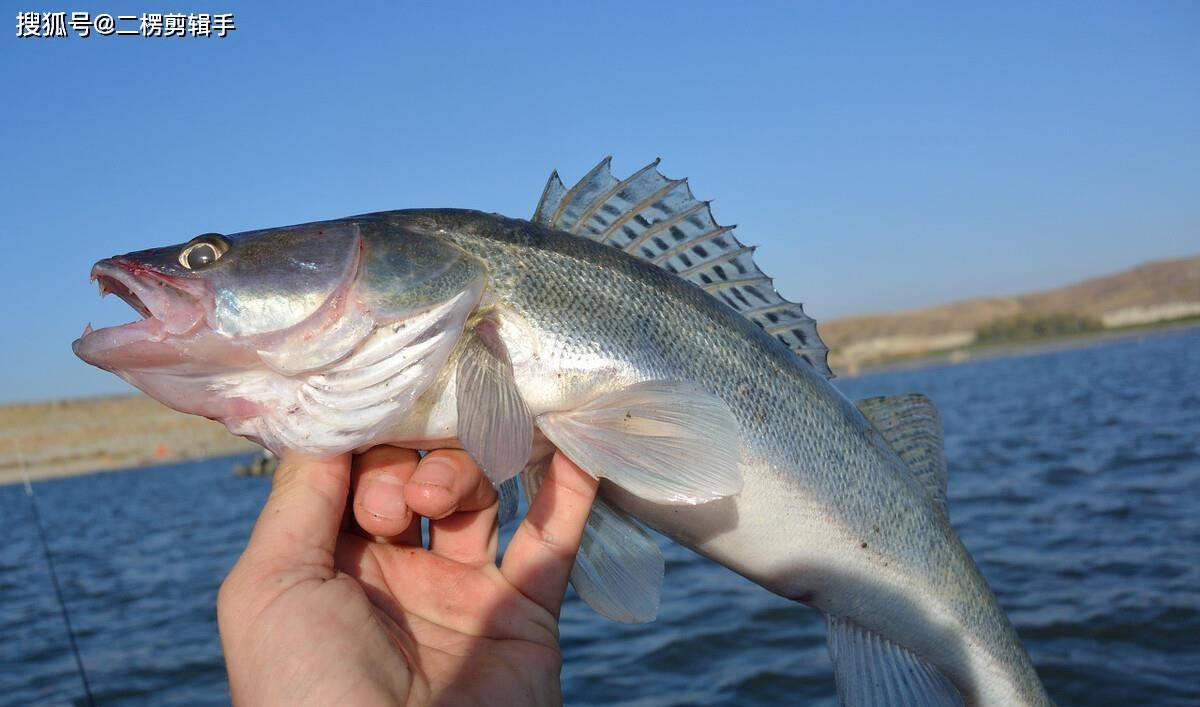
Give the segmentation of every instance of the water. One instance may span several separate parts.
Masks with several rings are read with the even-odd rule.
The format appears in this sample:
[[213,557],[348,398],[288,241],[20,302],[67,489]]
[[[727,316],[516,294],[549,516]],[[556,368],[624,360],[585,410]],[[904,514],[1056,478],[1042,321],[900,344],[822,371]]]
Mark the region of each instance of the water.
[[[1200,689],[1200,328],[1081,349],[844,380],[837,384],[852,398],[919,390],[930,396],[942,411],[950,464],[951,519],[1016,625],[1051,695],[1062,705],[1199,704]],[[92,686],[101,702],[112,704],[223,704],[229,702],[213,609],[218,584],[239,553],[267,489],[267,480],[232,477],[229,461],[209,461],[43,482],[36,487]],[[834,691],[820,617],[678,547],[665,545],[668,564],[661,617],[651,625],[627,626],[600,620],[572,595],[563,610],[564,687],[568,704],[834,704]],[[18,705],[78,701],[82,694],[22,489],[5,486],[0,495],[0,703]]]

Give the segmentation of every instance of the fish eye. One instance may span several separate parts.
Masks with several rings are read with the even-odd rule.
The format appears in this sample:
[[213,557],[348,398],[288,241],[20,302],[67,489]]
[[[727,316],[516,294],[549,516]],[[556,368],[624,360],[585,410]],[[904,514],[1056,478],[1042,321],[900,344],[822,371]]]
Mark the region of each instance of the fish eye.
[[229,248],[229,242],[221,234],[213,233],[207,233],[193,238],[181,251],[178,258],[181,265],[190,270],[197,270],[207,266],[219,259]]

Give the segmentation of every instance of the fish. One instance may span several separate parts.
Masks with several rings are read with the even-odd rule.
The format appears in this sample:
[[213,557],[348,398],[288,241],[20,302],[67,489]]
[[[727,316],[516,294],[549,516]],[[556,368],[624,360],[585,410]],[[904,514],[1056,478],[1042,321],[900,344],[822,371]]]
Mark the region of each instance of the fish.
[[1043,705],[1051,703],[1018,636],[949,520],[946,460],[938,411],[919,393],[851,402],[829,382],[828,350],[803,306],[784,298],[754,261],[754,251],[713,218],[710,202],[696,199],[687,180],[663,176],[658,159],[622,180],[614,176],[607,157],[570,188],[553,172],[530,220],[463,209],[407,209],[228,235],[206,232],[183,243],[101,259],[90,272],[101,290],[127,301],[143,318],[125,325],[86,330],[72,345],[79,358],[119,376],[173,409],[206,417],[278,454],[287,448],[326,456],[388,443],[420,449],[463,448],[500,492],[502,518],[511,520],[520,491],[534,495],[556,449],[602,482],[570,579],[578,594],[597,612],[616,621],[648,622],[657,615],[665,565],[651,528],[775,593],[823,613],[839,701],[847,705]]

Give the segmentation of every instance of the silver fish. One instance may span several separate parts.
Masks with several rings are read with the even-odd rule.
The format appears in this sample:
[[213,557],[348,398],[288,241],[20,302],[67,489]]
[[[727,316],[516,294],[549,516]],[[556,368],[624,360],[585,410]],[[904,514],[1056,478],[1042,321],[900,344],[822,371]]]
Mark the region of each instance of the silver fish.
[[291,448],[327,455],[388,442],[418,448],[463,447],[497,486],[508,510],[518,476],[533,494],[555,447],[603,483],[571,578],[580,595],[601,614],[622,621],[650,621],[657,612],[664,560],[639,521],[787,598],[813,606],[828,618],[830,655],[843,704],[1050,704],[1028,656],[982,576],[947,521],[945,459],[937,410],[919,394],[850,402],[833,387],[814,320],[779,294],[729,228],[720,226],[683,180],[667,179],[653,163],[624,180],[615,179],[605,159],[570,190],[552,174],[531,222],[466,210],[404,210],[232,235],[204,234],[185,243],[102,260],[92,270],[102,292],[120,295],[145,317],[136,323],[85,332],[73,345],[81,359],[115,373],[176,410],[207,416],[276,452]]

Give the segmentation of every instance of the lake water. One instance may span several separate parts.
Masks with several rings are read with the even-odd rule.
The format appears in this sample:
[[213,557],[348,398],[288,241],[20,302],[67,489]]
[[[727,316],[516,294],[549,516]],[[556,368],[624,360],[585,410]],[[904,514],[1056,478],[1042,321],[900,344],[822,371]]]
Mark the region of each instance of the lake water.
[[[978,562],[1028,647],[1050,694],[1062,705],[1200,705],[1200,328],[1079,349],[843,380],[837,383],[850,398],[921,390],[939,405],[946,430],[952,522]],[[268,487],[266,479],[233,477],[228,459],[40,482],[35,487],[93,691],[102,704],[224,704],[228,698],[213,609],[218,584],[240,551]],[[661,616],[653,625],[625,626],[600,619],[572,595],[563,610],[564,687],[568,704],[692,705],[834,704],[834,690],[820,617],[678,547],[664,543],[668,563]],[[20,487],[2,487],[0,502],[0,703],[16,705],[79,702],[82,692],[26,498]]]

